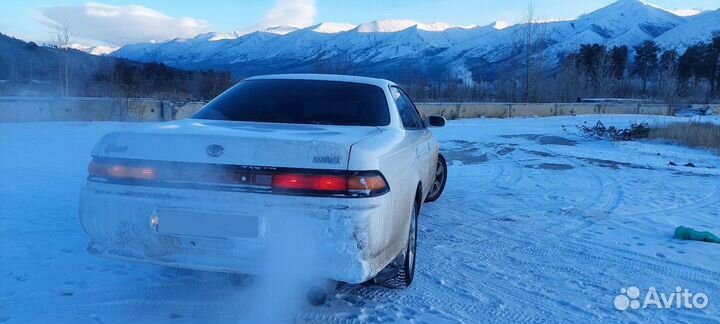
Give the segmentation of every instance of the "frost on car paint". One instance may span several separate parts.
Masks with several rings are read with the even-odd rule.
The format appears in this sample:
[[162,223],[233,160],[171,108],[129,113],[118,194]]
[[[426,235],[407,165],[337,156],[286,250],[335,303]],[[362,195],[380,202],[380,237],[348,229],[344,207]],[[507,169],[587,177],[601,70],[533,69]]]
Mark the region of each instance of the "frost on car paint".
[[434,178],[439,145],[412,103],[396,85],[386,80],[342,76],[298,75],[280,75],[252,78],[231,88],[189,119],[108,134],[99,141],[92,152],[88,180],[80,198],[80,221],[91,240],[87,250],[100,256],[193,269],[252,274],[263,273],[273,266],[297,266],[317,277],[352,283],[361,283],[373,278],[391,264],[399,263],[405,285],[410,285],[414,269],[417,211],[430,191]]

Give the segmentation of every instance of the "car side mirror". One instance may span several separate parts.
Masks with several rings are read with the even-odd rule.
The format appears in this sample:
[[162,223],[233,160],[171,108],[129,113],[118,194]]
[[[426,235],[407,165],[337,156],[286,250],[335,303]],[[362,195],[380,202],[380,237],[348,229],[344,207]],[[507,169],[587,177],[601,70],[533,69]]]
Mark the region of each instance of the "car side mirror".
[[428,116],[426,120],[426,125],[427,125],[431,127],[441,127],[445,126],[446,122],[445,118],[441,116]]

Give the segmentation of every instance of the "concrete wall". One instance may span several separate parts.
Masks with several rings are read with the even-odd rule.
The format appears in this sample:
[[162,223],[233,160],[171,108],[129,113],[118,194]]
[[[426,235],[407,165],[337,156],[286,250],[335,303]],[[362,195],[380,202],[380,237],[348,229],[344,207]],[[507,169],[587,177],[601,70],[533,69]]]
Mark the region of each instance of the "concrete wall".
[[59,98],[45,97],[41,98],[25,97],[0,97],[0,122],[63,121],[164,121],[178,119],[187,117],[204,106],[206,102],[176,102],[151,99],[82,98]]
[[510,105],[501,103],[416,103],[416,105],[421,114],[425,116],[432,115],[438,115],[443,116],[449,119],[466,118],[477,118],[481,117],[492,118],[501,118],[510,117]]
[[696,111],[701,110],[705,110],[708,114],[715,115],[720,115],[720,104],[694,104],[689,106],[691,109]]
[[[61,121],[160,121],[186,118],[204,106],[205,102],[176,102],[151,99],[82,98],[22,97],[0,97],[0,122]],[[449,119],[466,118],[477,118],[536,117],[593,114],[634,114],[657,115],[672,115],[674,109],[669,105],[630,104],[552,103],[532,104],[514,103],[417,103],[418,109],[424,116],[433,115],[440,115]],[[720,114],[720,105],[696,105],[711,108],[715,114]]]
[[207,103],[203,102],[184,102],[182,103],[176,103],[173,105],[174,119],[180,119],[189,117],[203,107]]
[[602,114],[602,108],[599,104],[577,103],[566,103],[562,104],[556,104],[555,109],[555,115],[577,115],[598,114]]
[[530,116],[543,117],[554,116],[556,115],[555,111],[556,105],[554,104],[511,104],[510,106],[511,112],[510,116],[513,117]]
[[123,99],[101,98],[49,98],[0,97],[0,122],[59,121],[159,121],[172,119],[172,109],[163,109],[172,103],[150,99]]
[[422,115],[441,115],[448,119],[485,117],[492,118],[519,117],[539,117],[594,114],[633,114],[656,115],[673,115],[673,108],[669,105],[627,104],[604,104],[582,103],[498,103],[416,103],[418,109]]

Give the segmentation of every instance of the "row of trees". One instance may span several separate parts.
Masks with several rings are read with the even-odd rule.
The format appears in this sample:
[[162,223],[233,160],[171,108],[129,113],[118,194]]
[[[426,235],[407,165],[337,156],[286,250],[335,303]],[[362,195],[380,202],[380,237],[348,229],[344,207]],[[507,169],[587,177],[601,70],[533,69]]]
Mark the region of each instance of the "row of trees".
[[47,55],[25,58],[13,56],[12,60],[0,60],[0,95],[65,96],[135,97],[149,97],[161,99],[194,100],[209,100],[234,84],[234,80],[230,72],[208,71],[190,71],[173,68],[160,63],[141,63],[108,57],[96,57],[71,49],[44,48],[39,46],[37,50],[48,49]]
[[103,66],[94,74],[94,81],[108,86],[104,88],[105,95],[117,97],[151,97],[173,99],[200,99],[205,100],[212,99],[234,83],[230,72],[204,71],[188,71],[172,68],[160,63],[153,63],[139,64],[123,60],[116,60],[113,65]]
[[111,57],[91,55],[71,48],[72,36],[69,27],[59,25],[50,43],[46,46],[40,46],[31,42],[27,43],[17,39],[0,34],[0,95],[57,96],[149,97],[164,99],[193,100],[207,100],[213,98],[233,84],[233,79],[230,72],[204,71],[190,71],[169,67],[160,63],[139,63]]
[[685,100],[692,101],[709,101],[720,98],[720,33],[715,33],[710,43],[699,43],[688,48],[681,54],[677,49],[662,49],[653,40],[647,40],[633,47],[631,58],[628,46],[616,46],[609,48],[600,44],[584,44],[576,51],[568,54],[562,60],[560,73],[555,78],[560,83],[560,95],[563,100],[591,96],[597,97],[644,98],[658,99],[673,102]]

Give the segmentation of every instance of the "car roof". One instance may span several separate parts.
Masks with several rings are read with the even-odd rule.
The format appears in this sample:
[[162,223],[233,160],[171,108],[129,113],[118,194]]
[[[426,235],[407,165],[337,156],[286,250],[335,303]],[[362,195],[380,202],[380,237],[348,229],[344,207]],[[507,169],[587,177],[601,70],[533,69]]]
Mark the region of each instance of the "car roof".
[[256,76],[245,79],[246,80],[311,80],[328,81],[345,82],[367,84],[374,85],[385,88],[390,85],[394,85],[396,84],[388,80],[375,78],[357,76],[345,75],[323,74],[273,74],[271,75],[264,75]]

